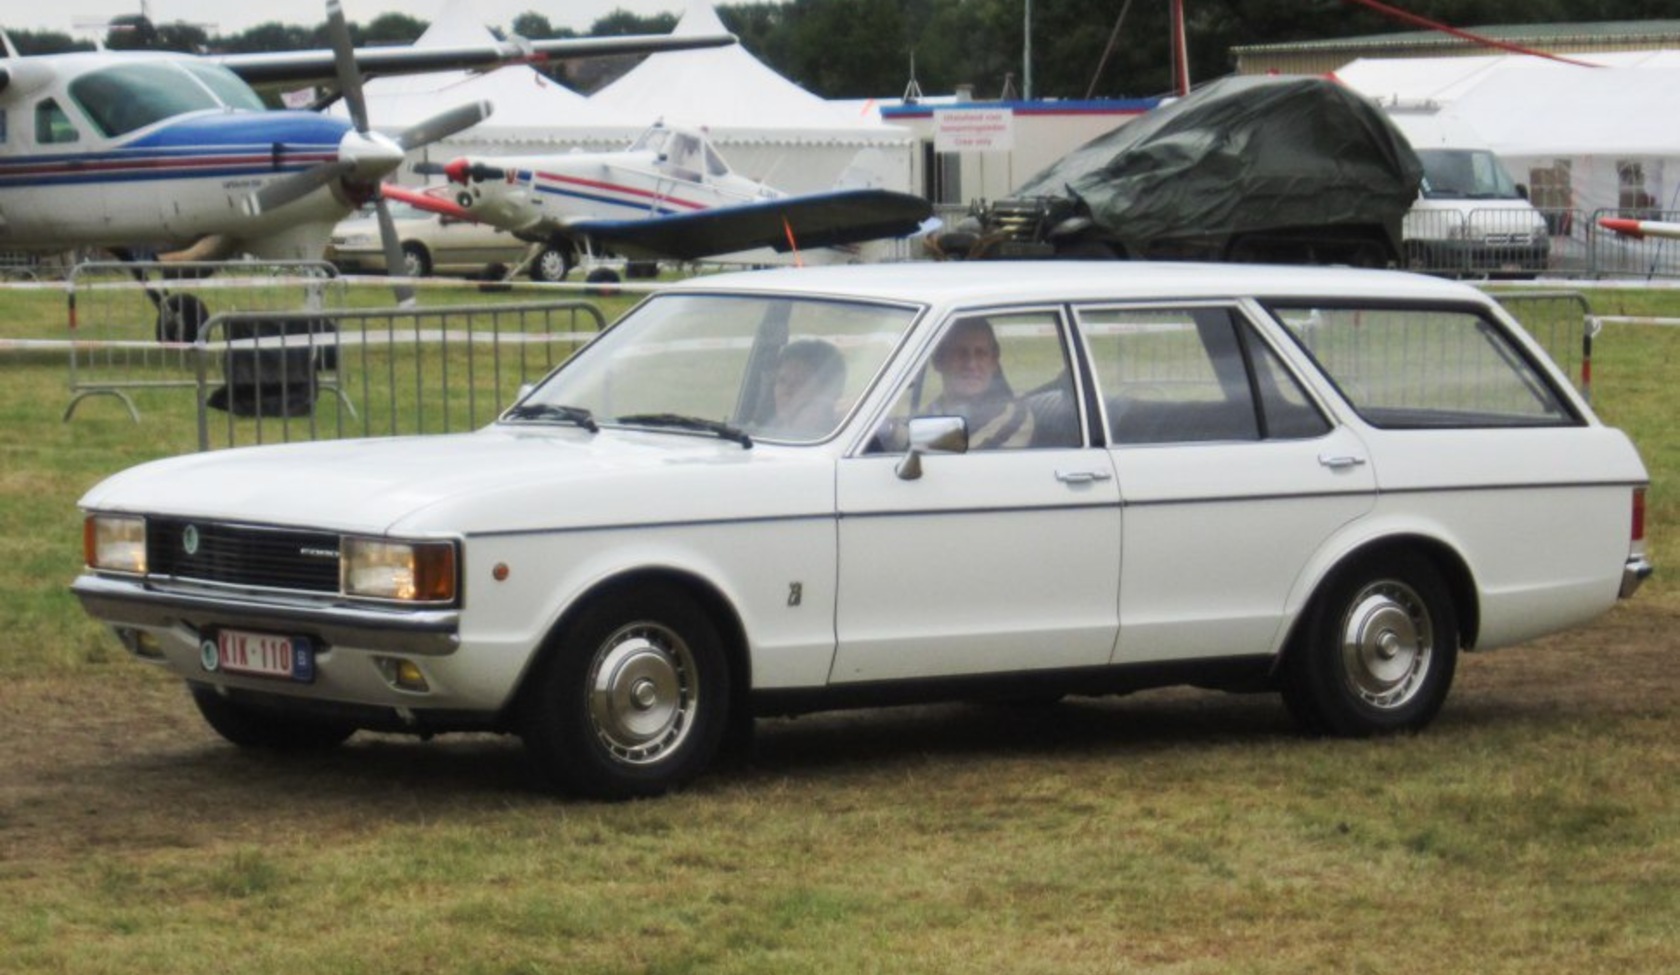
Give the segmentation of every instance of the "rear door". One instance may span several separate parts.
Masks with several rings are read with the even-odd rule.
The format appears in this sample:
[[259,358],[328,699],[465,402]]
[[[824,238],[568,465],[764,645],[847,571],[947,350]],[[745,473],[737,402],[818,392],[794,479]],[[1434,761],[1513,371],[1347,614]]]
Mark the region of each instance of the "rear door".
[[1123,505],[1124,533],[1121,562],[1120,630],[1113,657],[1115,663],[1254,655],[1272,652],[1282,638],[1285,602],[1305,563],[1333,533],[1373,508],[1376,479],[1363,441],[1314,398],[1239,304],[1085,307],[1077,313],[1090,350]]

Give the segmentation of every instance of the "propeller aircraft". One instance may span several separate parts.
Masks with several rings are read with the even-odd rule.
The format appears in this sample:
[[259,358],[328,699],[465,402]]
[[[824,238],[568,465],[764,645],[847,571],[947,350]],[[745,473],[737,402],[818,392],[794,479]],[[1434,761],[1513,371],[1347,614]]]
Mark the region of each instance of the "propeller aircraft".
[[[446,216],[485,223],[544,246],[534,257],[533,278],[560,281],[581,256],[592,260],[602,249],[626,258],[687,261],[766,248],[782,251],[842,245],[915,233],[932,214],[931,204],[920,196],[874,188],[857,188],[791,196],[733,171],[702,131],[655,124],[623,151],[498,157],[459,157],[442,166],[450,184],[425,190],[385,187],[384,194]],[[595,280],[611,275],[602,267]]]
[[[327,0],[329,50],[200,56],[155,52],[89,52],[21,57],[7,41],[0,62],[0,250],[58,251],[98,246],[123,259],[200,262],[245,255],[268,260],[319,260],[335,224],[369,199],[379,204],[379,181],[398,167],[405,152],[449,136],[485,118],[492,109],[485,101],[453,107],[404,131],[388,135],[372,129],[362,93],[362,77],[458,69],[483,70],[509,63],[719,46],[735,43],[731,35],[696,37],[644,36],[501,42],[438,48],[354,48],[339,0]],[[349,122],[308,110],[268,110],[252,86],[331,82],[349,110]],[[398,246],[386,209],[379,206],[388,251]]]

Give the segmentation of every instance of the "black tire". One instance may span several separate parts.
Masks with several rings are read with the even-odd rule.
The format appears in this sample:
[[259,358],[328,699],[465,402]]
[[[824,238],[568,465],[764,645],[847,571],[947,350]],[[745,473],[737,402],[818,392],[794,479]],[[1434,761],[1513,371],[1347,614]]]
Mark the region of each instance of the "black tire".
[[163,297],[157,304],[156,338],[160,342],[193,342],[197,340],[201,326],[211,317],[204,303],[191,293],[173,293]]
[[618,284],[621,279],[617,271],[611,268],[595,268],[586,274],[586,282],[596,284]]
[[242,748],[281,751],[311,751],[339,746],[357,730],[354,725],[315,718],[295,716],[241,704],[223,697],[212,688],[193,684],[191,691],[195,704],[205,720],[221,737]]
[[531,263],[529,274],[532,280],[539,283],[558,283],[565,280],[574,264],[573,253],[567,248],[556,246],[548,246],[543,249]]
[[414,278],[421,278],[430,276],[433,269],[433,264],[429,253],[424,245],[414,241],[402,242],[403,266],[401,272],[403,276]]
[[1426,558],[1412,552],[1392,552],[1364,557],[1339,570],[1314,599],[1302,631],[1286,656],[1282,673],[1283,698],[1294,717],[1310,732],[1347,737],[1420,730],[1440,711],[1452,683],[1459,650],[1458,620],[1453,601],[1437,570]]
[[594,597],[550,644],[521,695],[519,723],[525,746],[541,782],[560,791],[593,798],[617,800],[660,795],[689,782],[709,765],[718,751],[729,713],[729,667],[717,627],[693,599],[674,585],[655,583],[613,589]]

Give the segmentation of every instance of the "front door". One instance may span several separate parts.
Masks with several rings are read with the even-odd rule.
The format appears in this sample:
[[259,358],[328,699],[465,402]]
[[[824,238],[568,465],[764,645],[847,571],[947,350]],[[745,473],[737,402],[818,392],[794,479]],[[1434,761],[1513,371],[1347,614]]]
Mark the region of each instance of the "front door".
[[[838,646],[831,681],[844,683],[1101,665],[1108,661],[1115,637],[1120,559],[1119,496],[1109,453],[1088,440],[1060,313],[1048,310],[961,318],[949,323],[929,360],[900,395],[874,451],[841,461],[838,472],[839,543]],[[896,423],[916,415],[962,416],[968,425],[969,451],[924,456],[920,476],[908,480],[898,473],[903,448],[890,433]]]

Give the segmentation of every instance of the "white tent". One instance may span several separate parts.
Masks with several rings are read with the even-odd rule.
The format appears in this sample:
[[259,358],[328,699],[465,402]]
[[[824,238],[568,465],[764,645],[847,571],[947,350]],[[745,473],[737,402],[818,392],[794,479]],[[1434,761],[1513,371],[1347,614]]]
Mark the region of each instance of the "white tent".
[[1589,218],[1595,211],[1617,209],[1680,209],[1680,128],[1672,123],[1680,114],[1680,51],[1580,54],[1576,58],[1602,67],[1586,67],[1521,56],[1370,60],[1355,61],[1334,73],[1338,79],[1387,106],[1433,103],[1442,115],[1476,131],[1518,181],[1531,185],[1535,204],[1544,209],[1571,209]]
[[[648,124],[658,121],[704,127],[735,170],[792,192],[813,192],[830,188],[862,153],[878,171],[873,182],[891,189],[910,190],[912,139],[907,129],[883,124],[874,112],[850,111],[816,96],[777,74],[739,46],[655,54],[588,100],[621,118]],[[724,33],[725,29],[709,0],[691,0],[674,33],[683,35]]]
[[[542,151],[553,144],[552,133],[559,128],[571,134],[568,144],[612,149],[628,143],[643,127],[640,123],[626,120],[526,65],[510,65],[485,73],[451,71],[370,79],[364,87],[371,123],[383,131],[397,131],[450,108],[482,99],[491,103],[492,115],[479,125],[416,155],[414,161],[441,161],[466,153],[508,153]],[[495,40],[466,0],[452,0],[415,43],[416,47],[442,47]],[[347,114],[341,102],[331,110],[342,117]]]
[[[832,188],[839,181],[910,191],[913,142],[908,130],[882,123],[877,114],[851,111],[818,98],[774,72],[738,46],[655,54],[589,99],[522,65],[509,66],[482,75],[459,71],[371,80],[366,87],[370,118],[382,130],[395,131],[459,104],[483,98],[494,105],[491,118],[418,154],[416,160],[440,161],[459,155],[504,155],[621,148],[656,120],[704,128],[734,170],[789,192],[814,192]],[[490,33],[466,0],[451,0],[415,46],[444,46],[484,40]],[[692,35],[727,33],[710,2],[691,0],[674,33]]]

